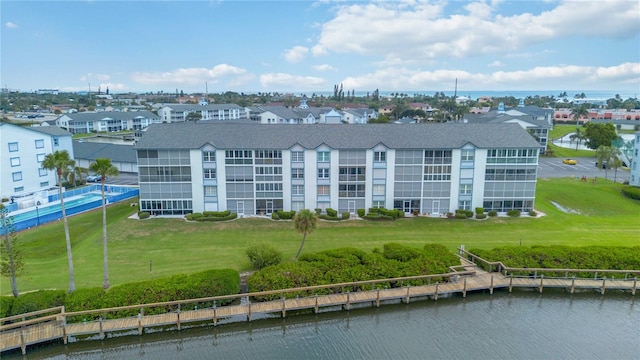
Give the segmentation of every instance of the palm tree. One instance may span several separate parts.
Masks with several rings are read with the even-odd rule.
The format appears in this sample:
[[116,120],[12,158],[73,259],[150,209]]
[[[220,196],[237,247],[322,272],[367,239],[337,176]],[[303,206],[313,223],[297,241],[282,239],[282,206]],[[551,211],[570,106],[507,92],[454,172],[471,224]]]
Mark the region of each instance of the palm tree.
[[317,214],[307,209],[304,209],[295,214],[293,221],[296,230],[303,235],[302,241],[298,251],[295,257],[296,261],[297,260],[302,250],[307,235],[317,228]]
[[582,140],[584,140],[585,136],[584,135],[581,131],[579,127],[576,127],[576,131],[574,134],[570,135],[570,140],[573,141],[575,140],[576,142],[576,152],[578,149],[578,147]]
[[108,272],[107,238],[106,206],[105,199],[105,194],[104,190],[105,186],[105,180],[107,176],[117,176],[119,172],[116,167],[112,165],[111,160],[107,158],[99,158],[90,164],[90,170],[101,177],[102,212],[103,234],[103,263],[104,277],[103,288],[107,290],[110,286]]
[[68,169],[66,176],[63,175],[66,179],[68,182],[74,185],[74,187],[76,186],[84,180],[84,175],[88,175],[89,173],[88,169],[79,166],[75,166],[71,169]]
[[602,145],[596,149],[596,155],[598,167],[601,171],[603,163],[606,163],[605,172],[605,179],[609,178],[608,177],[608,170],[616,159],[617,159],[620,154],[620,150],[614,147],[606,146]]
[[617,180],[617,172],[618,168],[622,166],[622,160],[617,157],[616,157],[612,160],[611,165],[611,166],[614,170],[614,182],[618,181]]
[[581,117],[588,117],[589,113],[586,107],[584,106],[577,106],[572,109],[571,114],[574,121],[576,121],[576,127],[578,127],[578,124]]
[[62,191],[63,174],[75,165],[75,161],[70,158],[69,153],[65,150],[57,151],[46,155],[42,164],[43,168],[49,170],[55,170],[57,176],[58,190],[64,226],[69,270],[69,293],[75,292],[75,286],[73,262],[70,237],[68,224]]

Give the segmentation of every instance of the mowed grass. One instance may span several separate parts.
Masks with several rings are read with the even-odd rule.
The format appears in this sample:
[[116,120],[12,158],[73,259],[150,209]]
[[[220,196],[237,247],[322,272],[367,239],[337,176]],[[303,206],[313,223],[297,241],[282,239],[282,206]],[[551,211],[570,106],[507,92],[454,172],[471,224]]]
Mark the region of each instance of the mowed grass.
[[[538,218],[491,218],[484,221],[439,219],[422,217],[416,218],[411,217],[393,222],[348,221],[335,223],[320,221],[317,230],[308,236],[302,253],[307,253],[348,246],[368,250],[381,247],[392,241],[421,248],[426,243],[441,243],[454,251],[458,246],[489,248],[508,245],[571,245],[640,246],[640,202],[623,197],[619,192],[622,185],[602,180],[595,184],[564,178],[538,181],[536,209],[546,215]],[[143,221],[127,218],[138,210],[129,206],[129,201],[108,206],[109,272],[112,285],[216,268],[231,268],[240,271],[250,270],[250,265],[245,253],[246,246],[256,241],[267,241],[283,252],[285,261],[292,261],[302,236],[295,231],[291,222],[251,218],[222,223],[209,222],[188,223],[181,219],[154,218]],[[68,270],[62,221],[18,233],[26,261],[23,275],[17,280],[20,292],[42,289],[68,289]],[[101,210],[69,217],[75,269],[76,288],[102,286],[103,263],[101,225]],[[2,296],[11,293],[8,279],[3,277],[0,284]],[[551,201],[576,212],[569,213],[559,210]]]

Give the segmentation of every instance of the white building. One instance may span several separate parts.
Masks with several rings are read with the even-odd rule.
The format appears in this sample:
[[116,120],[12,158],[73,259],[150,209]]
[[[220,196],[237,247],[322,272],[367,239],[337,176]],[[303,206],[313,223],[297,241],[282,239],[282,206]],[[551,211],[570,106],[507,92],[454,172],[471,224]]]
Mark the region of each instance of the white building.
[[165,104],[157,111],[163,123],[185,122],[189,113],[199,113],[201,117],[199,121],[215,121],[238,120],[248,119],[247,111],[243,108],[235,104],[206,104],[206,102],[201,105],[197,104]]
[[629,184],[633,186],[640,186],[640,132],[636,132],[635,134],[633,150],[632,158],[631,162],[630,177]]
[[55,120],[55,124],[60,127],[67,130],[73,134],[91,133],[98,132],[116,132],[130,130],[141,130],[153,123],[161,123],[160,117],[148,111],[134,111],[130,112],[110,111],[104,111],[102,112],[85,112],[65,114],[60,116]]
[[503,212],[513,209],[529,212],[534,206],[538,158],[540,144],[519,124],[430,124],[410,126],[400,126],[393,124],[370,124],[366,126],[325,125],[267,126],[258,124],[206,123],[156,124],[150,126],[136,145],[140,188],[140,209],[162,215],[228,210],[240,214],[268,214],[277,210],[321,209],[331,208],[344,212],[355,213],[357,209],[375,207],[400,209],[407,213],[417,210],[421,213],[439,214],[478,207]]
[[5,198],[17,197],[52,187],[57,184],[55,171],[49,171],[41,167],[46,155],[57,151],[68,150],[71,159],[73,159],[73,152],[72,137],[70,133],[58,127],[53,126],[31,127],[25,127],[2,122],[0,126],[0,197]]

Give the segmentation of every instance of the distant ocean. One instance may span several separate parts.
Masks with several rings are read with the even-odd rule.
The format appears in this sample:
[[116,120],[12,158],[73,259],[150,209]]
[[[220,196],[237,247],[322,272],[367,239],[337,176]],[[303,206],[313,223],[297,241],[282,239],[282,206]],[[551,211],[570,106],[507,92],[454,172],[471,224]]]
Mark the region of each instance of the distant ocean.
[[[458,96],[465,96],[475,100],[480,97],[485,96],[494,97],[509,97],[522,98],[538,96],[553,96],[558,99],[561,93],[566,92],[568,99],[573,99],[575,95],[584,93],[588,99],[606,99],[615,98],[616,94],[620,95],[621,99],[625,100],[629,98],[638,98],[639,93],[633,93],[629,91],[601,90],[532,90],[522,91],[524,90],[511,91],[507,90],[503,91],[467,91],[459,90],[457,93]],[[387,97],[397,93],[402,93],[412,97],[417,94],[432,96],[437,92],[442,92],[437,90],[429,91],[384,91],[380,90],[380,96]],[[295,95],[300,95],[304,94],[308,97],[315,93],[316,95],[333,96],[333,92],[321,91],[323,92],[305,92],[295,93]],[[368,92],[362,92],[356,91],[355,94],[357,97],[366,96]],[[441,91],[447,96],[453,96],[455,91]],[[347,89],[344,89],[346,96]],[[369,94],[373,93],[370,90]]]

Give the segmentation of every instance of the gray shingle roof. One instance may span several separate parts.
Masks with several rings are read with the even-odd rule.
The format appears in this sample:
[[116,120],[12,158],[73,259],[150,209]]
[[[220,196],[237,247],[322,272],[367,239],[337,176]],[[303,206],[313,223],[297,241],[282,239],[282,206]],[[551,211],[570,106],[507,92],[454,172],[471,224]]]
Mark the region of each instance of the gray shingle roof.
[[135,148],[144,149],[197,149],[208,143],[220,149],[286,149],[298,144],[310,150],[324,144],[335,149],[369,149],[381,143],[391,148],[406,149],[440,148],[444,149],[459,148],[470,142],[480,148],[539,148],[540,146],[531,135],[518,124],[426,124],[414,126],[401,126],[390,124],[346,125],[342,124],[328,125],[294,125],[272,126],[257,124],[199,123],[171,123],[169,124],[152,124],[139,141]]
[[192,104],[166,104],[162,107],[168,107],[176,111],[186,111],[195,110],[199,111],[204,110],[218,110],[233,109],[237,109],[242,110],[243,108],[236,104],[210,104],[206,105]]
[[49,135],[54,136],[72,136],[72,134],[66,130],[63,129],[57,126],[54,126],[50,125],[48,126],[30,127],[29,129]]
[[150,119],[159,119],[159,116],[152,113],[148,111],[136,111],[126,112],[112,111],[106,112],[84,112],[67,114],[61,115],[69,117],[71,122],[81,121],[84,122],[88,122],[97,121],[102,119],[109,118],[117,120],[126,120],[133,119],[139,117]]
[[78,159],[85,159],[91,161],[93,161],[98,158],[106,158],[111,159],[112,162],[118,162],[137,163],[137,156],[134,147],[131,145],[127,145],[82,141],[84,142],[77,141],[73,141],[74,157]]

